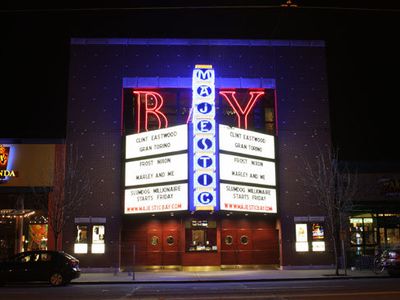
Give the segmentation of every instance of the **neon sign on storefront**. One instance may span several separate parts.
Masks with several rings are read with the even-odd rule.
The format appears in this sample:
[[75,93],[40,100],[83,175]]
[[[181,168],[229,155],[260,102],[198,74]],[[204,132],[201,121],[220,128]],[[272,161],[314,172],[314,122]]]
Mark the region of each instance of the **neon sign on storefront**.
[[[163,95],[159,92],[148,90],[134,90],[133,93],[136,99],[135,103],[136,105],[136,132],[139,133],[143,131],[149,131],[149,120],[152,119],[153,123],[157,122],[157,129],[166,128],[169,126],[168,118],[164,110],[164,105],[165,101]],[[249,89],[247,93],[247,99],[244,104],[241,105],[239,100],[238,100],[236,91],[231,89],[228,90],[220,89],[219,94],[222,98],[229,106],[236,115],[237,122],[236,127],[246,129],[248,129],[248,119],[256,104],[265,94],[264,90]],[[192,116],[192,109],[187,118],[187,124]]]

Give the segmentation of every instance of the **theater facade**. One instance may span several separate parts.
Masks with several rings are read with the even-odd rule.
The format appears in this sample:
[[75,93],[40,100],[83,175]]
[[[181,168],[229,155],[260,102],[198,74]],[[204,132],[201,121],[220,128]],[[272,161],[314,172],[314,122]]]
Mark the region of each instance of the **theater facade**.
[[79,257],[83,267],[100,268],[129,268],[134,265],[146,268],[189,268],[278,265],[283,268],[319,267],[333,264],[332,248],[326,236],[324,212],[314,205],[315,199],[302,181],[304,160],[312,160],[320,151],[331,147],[328,95],[324,41],[190,39],[71,39],[66,150],[73,149],[79,154],[79,165],[88,175],[65,184],[79,187],[78,181],[89,181],[91,188],[79,213],[69,216],[70,222],[63,232],[63,249]]

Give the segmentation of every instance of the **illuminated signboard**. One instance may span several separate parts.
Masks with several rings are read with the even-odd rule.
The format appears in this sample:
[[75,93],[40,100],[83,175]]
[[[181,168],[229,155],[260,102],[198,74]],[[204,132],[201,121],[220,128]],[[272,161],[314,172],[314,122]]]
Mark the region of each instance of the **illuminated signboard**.
[[309,251],[308,236],[307,224],[299,223],[297,224],[295,224],[296,244],[296,251],[299,252],[307,252]]
[[312,244],[312,251],[315,252],[324,252],[325,250],[325,242],[321,241],[313,241]]
[[259,157],[264,158],[271,159],[275,159],[275,153],[274,136],[260,133],[237,128],[231,127],[224,125],[219,125],[219,146],[221,150]]
[[167,153],[179,151],[183,150],[187,150],[188,145],[187,142],[188,133],[186,124],[182,125],[167,128],[146,132],[139,133],[126,136],[126,159],[130,159]]
[[216,142],[215,101],[215,75],[211,65],[197,65],[193,71],[192,82],[192,116],[191,120],[192,126],[192,149],[191,162],[192,172],[191,189],[194,190],[190,192],[191,200],[191,210],[216,210],[218,205],[217,192],[217,167]]
[[275,166],[275,162],[268,161],[252,158],[230,155],[224,154],[221,153],[219,157],[221,166],[220,171],[220,179],[244,183],[274,186],[276,185]]
[[150,213],[170,211],[188,210],[188,204],[187,200],[188,190],[187,184],[173,184],[169,185],[165,185],[152,187],[125,189],[125,205],[124,210],[125,214],[144,213]]
[[[275,122],[272,95],[265,88],[251,89],[244,88],[234,89],[221,89],[217,92],[215,88],[215,73],[211,65],[196,65],[192,75],[192,93],[187,88],[158,88],[156,91],[149,87],[141,87],[127,90],[123,95],[134,97],[127,108],[136,119],[127,123],[130,131],[139,133],[126,136],[125,161],[125,214],[150,213],[179,210],[202,211],[214,211],[221,210],[267,213],[277,213],[276,169],[275,154],[275,136],[246,129],[269,130],[267,124]],[[239,128],[218,124],[216,118],[225,124],[238,125]],[[188,124],[168,127],[168,124],[184,122]],[[187,100],[192,96],[192,104]],[[273,127],[269,132],[275,132]]]
[[231,127],[224,125],[219,125],[219,150],[222,152],[219,154],[220,168],[219,172],[221,181],[220,198],[222,210],[237,211],[247,211],[263,213],[277,213],[276,182],[275,145],[274,136],[237,128]]
[[187,124],[178,126],[130,135],[126,137],[125,183],[125,197],[124,210],[125,214],[164,212],[170,211],[187,210],[188,206],[188,164],[187,145],[188,135]]
[[127,162],[125,166],[125,186],[130,186],[177,181],[183,180],[187,180],[188,176],[188,164],[187,162],[188,158],[186,153],[182,154],[165,156],[154,158],[144,159]]
[[53,185],[54,181],[54,165],[56,149],[56,144],[7,144],[0,140],[0,183],[2,187],[19,187],[36,186],[49,187]]
[[221,183],[220,185],[221,198],[220,196],[221,201],[220,205],[222,210],[235,211],[245,211],[261,213],[277,213],[276,198],[276,190],[274,189],[242,185]]
[[10,153],[10,146],[4,146],[0,144],[0,182],[5,181],[7,177],[16,177],[16,172],[13,170],[9,169]]

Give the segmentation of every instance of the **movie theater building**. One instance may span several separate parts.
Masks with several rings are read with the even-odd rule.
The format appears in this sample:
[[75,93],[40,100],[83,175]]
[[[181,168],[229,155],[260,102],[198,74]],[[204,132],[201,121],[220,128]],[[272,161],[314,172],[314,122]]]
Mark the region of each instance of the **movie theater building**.
[[91,182],[91,190],[79,214],[70,216],[70,222],[63,232],[63,248],[78,257],[83,267],[99,268],[112,267],[175,268],[279,265],[284,268],[327,266],[332,264],[332,249],[324,233],[325,215],[312,203],[316,201],[301,181],[303,159],[312,160],[321,148],[330,147],[329,111],[324,41],[308,41],[191,39],[72,39],[71,47],[68,106],[67,149],[78,149],[81,166],[89,175],[75,180]]

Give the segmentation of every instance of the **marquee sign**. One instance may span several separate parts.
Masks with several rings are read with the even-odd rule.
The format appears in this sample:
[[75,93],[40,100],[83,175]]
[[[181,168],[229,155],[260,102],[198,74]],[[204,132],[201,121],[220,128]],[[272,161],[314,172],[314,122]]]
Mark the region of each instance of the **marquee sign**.
[[277,213],[276,190],[274,189],[260,187],[221,183],[221,188],[220,186],[221,194],[221,209],[231,211],[245,211],[261,213]]
[[276,188],[276,180],[275,149],[274,136],[237,128],[231,127],[224,125],[219,125],[219,152],[220,165],[225,167],[220,169],[220,179],[224,182],[220,184],[220,204],[221,210],[238,211],[247,211],[265,213],[277,213]]
[[188,159],[187,152],[183,154],[173,155],[138,160],[127,162],[125,166],[125,186],[131,186],[178,181],[187,180],[188,176],[188,165],[187,161]]
[[219,145],[221,150],[238,153],[246,155],[256,156],[265,159],[275,159],[275,153],[274,136],[260,133],[256,132],[228,126],[219,124]]
[[[126,135],[125,168],[125,214],[148,213],[184,210],[197,211],[215,211],[220,210],[265,213],[277,213],[276,188],[275,136],[247,130],[248,124],[256,118],[249,113],[253,111],[256,116],[264,115],[265,106],[258,105],[257,101],[265,96],[265,90],[243,91],[237,94],[234,90],[219,90],[220,99],[224,104],[216,109],[215,73],[211,65],[196,65],[192,75],[192,107],[178,108],[170,116],[162,109],[166,99],[171,102],[171,94],[161,88],[159,93],[149,89],[135,90],[135,124],[138,134]],[[221,112],[221,107],[230,107],[239,128],[216,123],[216,111]],[[168,127],[168,117],[187,120],[188,124]],[[186,97],[190,97],[188,91],[184,91]],[[149,128],[159,128],[149,132]]]
[[169,153],[178,151],[187,150],[188,145],[187,140],[188,133],[186,124],[180,125],[157,130],[129,135],[126,136],[126,151],[125,155],[126,159],[129,159]]
[[223,180],[233,181],[242,183],[263,185],[274,186],[276,185],[275,166],[275,162],[267,161],[258,159],[239,156],[223,154],[221,153],[219,157],[221,167],[222,166],[224,167],[220,168],[220,179]]
[[184,210],[188,209],[188,156],[187,152],[188,144],[188,133],[187,124],[135,134],[126,136],[125,167],[125,187],[124,210],[124,214],[151,213]]
[[193,190],[192,198],[190,202],[191,206],[191,210],[213,210],[217,209],[217,159],[215,110],[215,75],[211,65],[197,65],[193,72],[192,83],[193,102],[192,107],[192,149],[193,153],[191,157],[192,174],[191,187]]
[[125,189],[125,197],[124,212],[125,214],[146,213],[150,213],[172,211],[187,210],[188,208],[187,196],[188,192],[187,184],[170,184],[172,185],[167,185],[148,187]]

